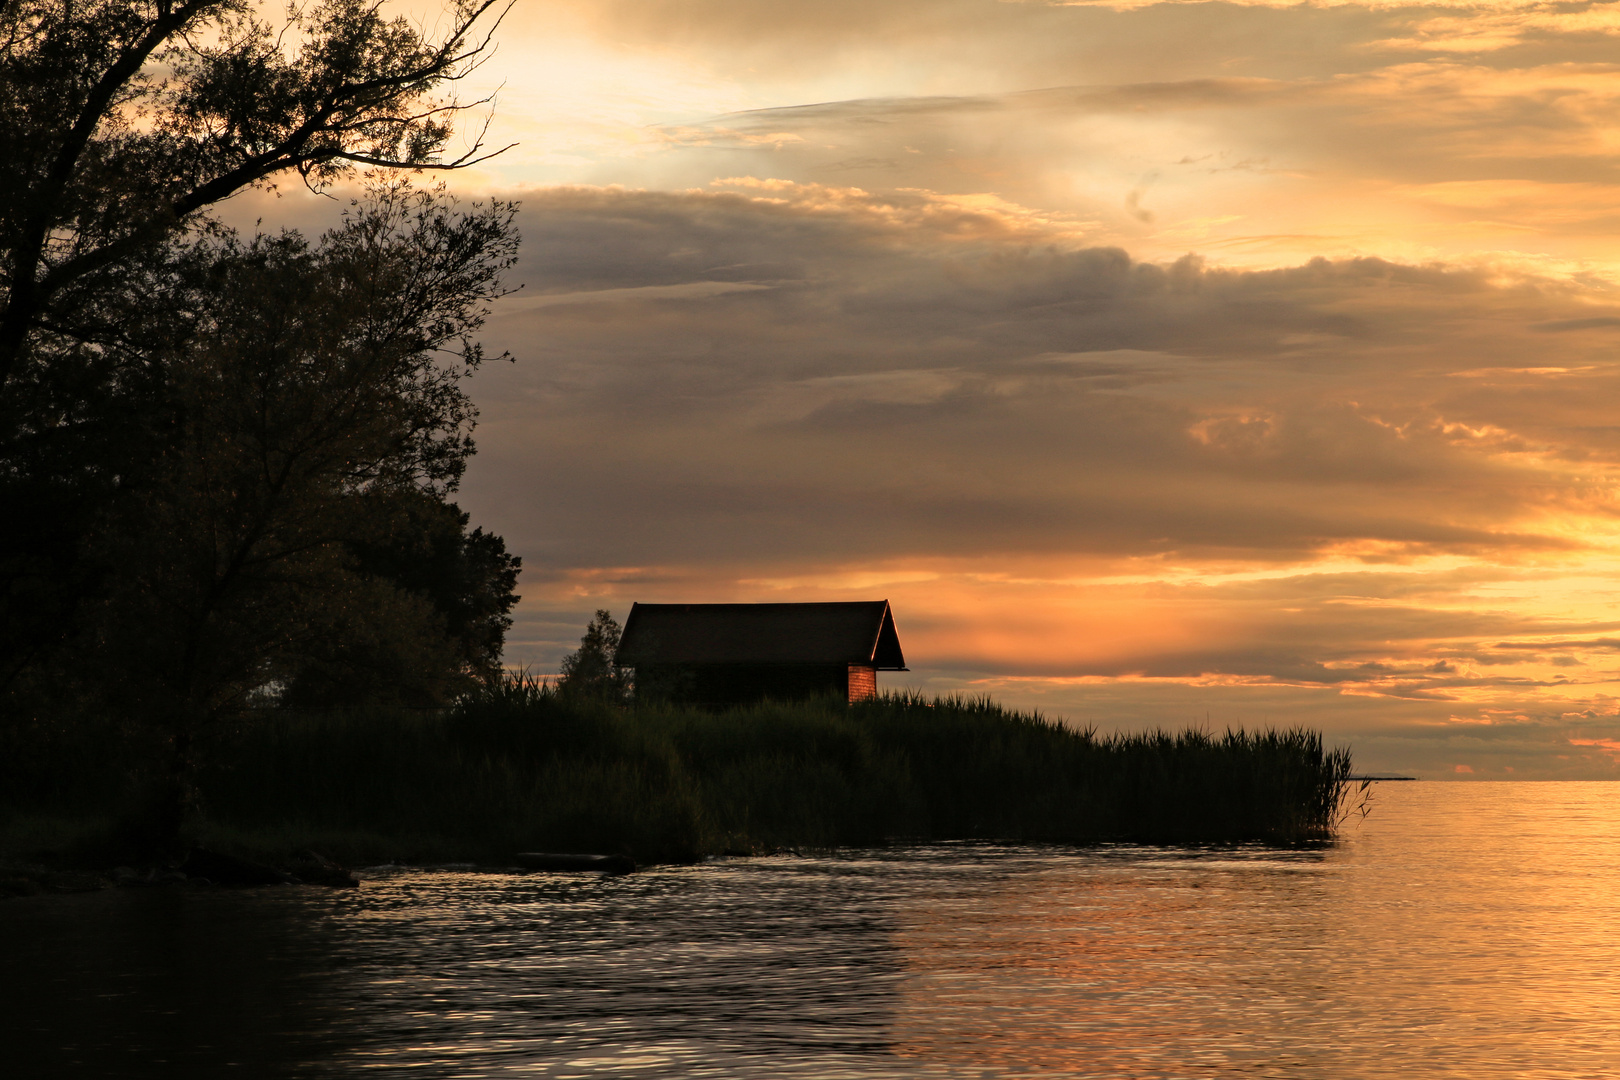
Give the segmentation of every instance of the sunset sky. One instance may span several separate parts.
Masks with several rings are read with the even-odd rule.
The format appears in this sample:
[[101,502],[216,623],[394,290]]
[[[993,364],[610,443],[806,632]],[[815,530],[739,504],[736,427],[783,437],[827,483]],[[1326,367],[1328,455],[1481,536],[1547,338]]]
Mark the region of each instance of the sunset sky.
[[[775,3],[762,0],[518,0],[477,83],[501,88],[488,140],[520,146],[449,182],[463,196],[521,198],[522,260],[485,336],[518,358],[476,378],[480,448],[459,500],[526,563],[507,661],[552,672],[598,606],[622,618],[633,601],[891,600],[911,671],[881,685],[985,694],[1103,729],[1307,723],[1354,748],[1359,766],[1431,777],[1610,777],[1620,759],[1620,363],[1620,3],[1063,3],[954,0]],[[289,193],[277,206],[290,221],[304,204]]]

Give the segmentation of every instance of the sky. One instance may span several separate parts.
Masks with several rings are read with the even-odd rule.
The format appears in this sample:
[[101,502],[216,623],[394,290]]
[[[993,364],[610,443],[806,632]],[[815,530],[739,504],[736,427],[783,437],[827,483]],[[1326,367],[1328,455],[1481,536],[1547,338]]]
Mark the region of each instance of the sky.
[[464,96],[498,88],[487,141],[515,148],[448,181],[464,197],[521,199],[522,258],[483,338],[517,362],[487,366],[473,382],[480,445],[458,501],[525,560],[506,661],[552,673],[598,607],[622,619],[633,602],[890,600],[910,669],[879,685],[992,697],[1102,731],[1307,725],[1352,748],[1359,768],[1438,778],[1620,777],[1620,245],[1620,3],[1046,2],[1039,0],[518,0]]

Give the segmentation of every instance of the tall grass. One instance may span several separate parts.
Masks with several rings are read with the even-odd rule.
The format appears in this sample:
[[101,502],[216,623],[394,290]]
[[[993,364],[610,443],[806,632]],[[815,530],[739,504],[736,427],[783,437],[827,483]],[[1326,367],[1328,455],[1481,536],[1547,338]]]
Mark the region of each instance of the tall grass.
[[1332,835],[1352,771],[1346,750],[1325,750],[1319,735],[1304,730],[1099,736],[981,700],[888,695],[852,707],[836,700],[760,704],[718,712],[668,705],[622,706],[569,700],[542,684],[516,677],[486,688],[442,714],[361,712],[316,716],[267,715],[219,746],[199,778],[202,812],[221,835],[277,837],[289,844],[324,843],[339,858],[504,861],[522,849],[624,853],[640,862],[683,861],[714,853],[878,844],[893,838],[1175,843],[1294,842]]

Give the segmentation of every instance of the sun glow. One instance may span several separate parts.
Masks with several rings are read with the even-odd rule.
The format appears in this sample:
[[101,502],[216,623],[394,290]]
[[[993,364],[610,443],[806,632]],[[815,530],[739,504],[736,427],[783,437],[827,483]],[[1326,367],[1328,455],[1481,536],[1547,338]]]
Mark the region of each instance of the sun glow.
[[[1610,775],[1608,741],[1620,737],[1620,440],[1613,434],[1620,296],[1613,159],[1620,74],[1598,49],[1620,26],[1606,4],[1248,4],[1242,46],[1162,3],[990,4],[941,9],[925,27],[905,4],[761,13],[718,0],[691,8],[581,0],[514,15],[485,77],[503,85],[495,121],[522,144],[472,178],[483,191],[522,193],[525,221],[524,294],[495,306],[488,336],[525,363],[480,375],[481,449],[466,499],[527,557],[512,657],[549,666],[595,607],[678,600],[891,599],[918,687],[983,693],[1127,726],[1192,715],[1230,723],[1283,715],[1355,737],[1374,769],[1469,763],[1479,775]],[[1238,7],[1204,6],[1198,17],[1226,26]],[[1455,733],[1489,732],[1502,754]]]

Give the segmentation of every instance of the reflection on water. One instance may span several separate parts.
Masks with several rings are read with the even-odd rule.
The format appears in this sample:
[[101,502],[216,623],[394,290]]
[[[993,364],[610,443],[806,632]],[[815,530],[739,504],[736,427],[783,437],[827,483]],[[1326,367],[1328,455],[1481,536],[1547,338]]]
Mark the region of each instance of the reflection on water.
[[735,860],[611,879],[416,872],[373,873],[357,893],[295,888],[250,891],[122,890],[85,896],[28,898],[0,904],[0,943],[6,967],[0,1012],[23,1076],[325,1076],[405,1070],[430,1077],[658,1075],[1241,1077],[1592,1077],[1620,1075],[1620,784],[1380,784],[1374,813],[1335,847],[1317,851],[1112,849],[1084,851],[968,844],[850,854],[842,858]]

